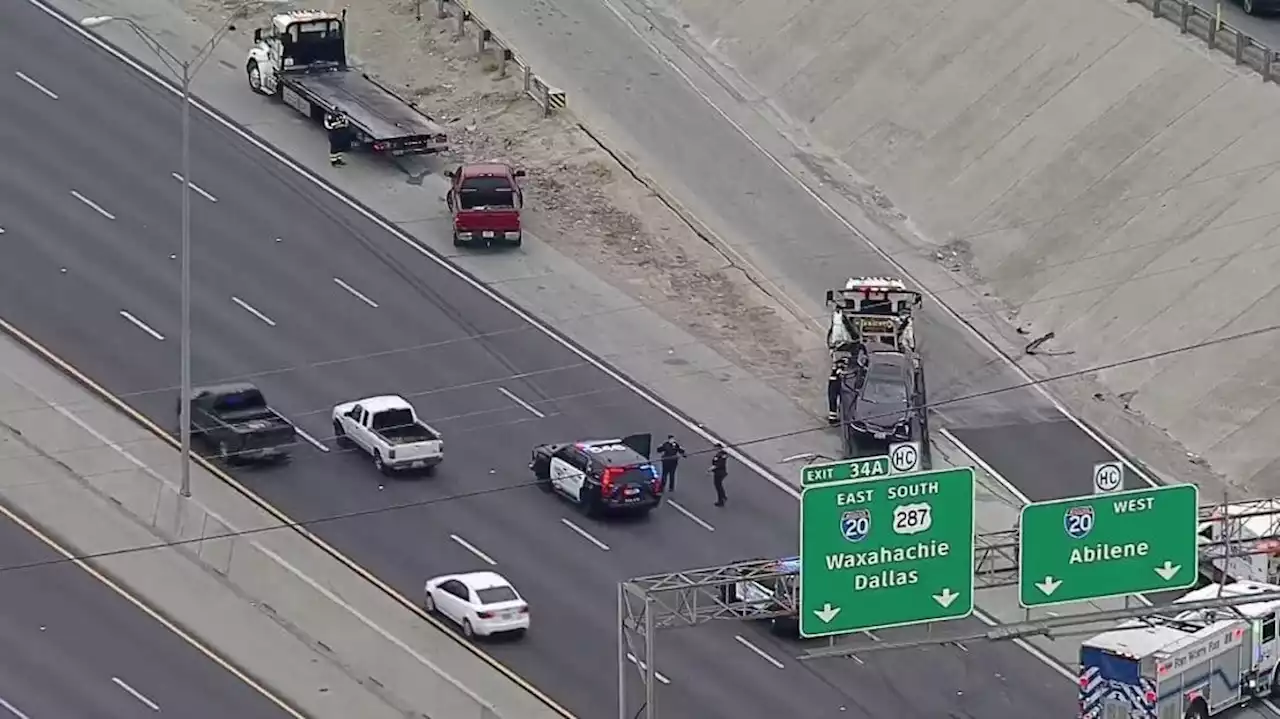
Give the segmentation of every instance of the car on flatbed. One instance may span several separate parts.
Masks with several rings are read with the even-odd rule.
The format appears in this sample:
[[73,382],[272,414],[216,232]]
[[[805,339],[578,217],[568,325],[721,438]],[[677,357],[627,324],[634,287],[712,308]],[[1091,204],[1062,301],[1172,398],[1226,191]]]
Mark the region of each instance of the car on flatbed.
[[[920,410],[914,406],[915,391],[914,386],[915,374],[909,358],[902,353],[890,351],[861,352],[859,367],[848,374],[845,380],[851,387],[841,393],[841,399],[846,405],[842,410],[842,415],[851,418],[845,428],[845,443],[848,450],[881,451],[890,443],[917,440],[916,417]],[[855,451],[849,456],[859,456]]]
[[320,122],[327,113],[339,113],[348,119],[355,144],[377,153],[395,156],[444,152],[448,147],[448,138],[443,126],[367,75],[349,67],[345,46],[346,12],[336,13],[313,10],[301,10],[274,15],[268,27],[254,30],[254,43],[248,54],[245,69],[249,86],[255,93],[277,98],[303,115]]
[[650,459],[652,437],[648,434],[638,434],[619,439],[594,440],[540,445],[534,448],[529,466],[539,487],[549,493],[556,493],[578,506],[588,516],[611,514],[646,514],[662,503],[663,489],[659,472]]
[[453,183],[445,198],[453,220],[453,242],[454,246],[499,245],[521,246],[522,242],[521,211],[523,200],[518,178],[525,177],[525,171],[514,169],[506,163],[492,161],[465,165],[446,173]]
[[[218,458],[228,464],[287,459],[297,437],[296,427],[286,418],[269,406],[262,392],[251,383],[239,382],[196,388],[192,390],[190,413],[191,429],[195,438],[215,450]],[[181,397],[178,409],[181,417]]]
[[405,398],[394,395],[383,395],[339,404],[332,409],[333,433],[340,446],[358,448],[370,456],[376,469],[386,476],[404,470],[421,470],[431,474],[443,459],[443,442],[440,433],[419,418],[413,406]]

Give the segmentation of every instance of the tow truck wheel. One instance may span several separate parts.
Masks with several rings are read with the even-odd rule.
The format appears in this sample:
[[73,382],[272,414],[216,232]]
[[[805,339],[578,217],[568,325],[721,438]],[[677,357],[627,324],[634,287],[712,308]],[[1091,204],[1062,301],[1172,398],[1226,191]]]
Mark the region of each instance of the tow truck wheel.
[[379,452],[375,451],[373,457],[373,462],[376,469],[384,475],[391,475],[391,470],[384,462]]
[[456,247],[461,247],[466,246],[467,243],[461,239],[456,231],[453,234],[453,245]]
[[1209,716],[1206,704],[1203,699],[1197,698],[1186,711],[1184,715],[1184,719],[1208,719]]
[[1251,15],[1255,14],[1256,8],[1254,0],[1242,0],[1241,4],[1243,10],[1246,14]]
[[264,87],[262,73],[256,61],[250,61],[246,67],[248,82],[251,90],[260,95],[268,95]]
[[1270,682],[1269,693],[1270,697],[1275,698],[1280,698],[1280,664],[1277,664],[1273,670]]

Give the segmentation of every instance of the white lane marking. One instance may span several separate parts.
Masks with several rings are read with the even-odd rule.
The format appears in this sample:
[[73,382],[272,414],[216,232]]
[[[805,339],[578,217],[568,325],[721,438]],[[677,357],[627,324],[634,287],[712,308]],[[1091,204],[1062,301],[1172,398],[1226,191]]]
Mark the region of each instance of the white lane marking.
[[[311,183],[319,190],[350,209],[509,312],[672,419],[692,433],[710,442],[721,442],[721,438],[686,417],[652,393],[560,335],[547,324],[516,305],[500,294],[464,272],[414,238],[348,197],[324,179],[225,118],[198,99],[192,105],[209,119]],[[85,40],[175,96],[181,96],[181,90],[174,83],[115,48],[91,32],[63,16],[43,0],[26,1]],[[950,308],[940,302],[936,294],[921,286],[921,290],[953,320],[962,325],[1002,361],[1030,383],[1032,377]],[[729,455],[766,481],[798,500],[799,491],[787,482],[775,476],[765,467],[730,445],[726,449]],[[1139,476],[1146,476],[1073,415],[1041,385],[1035,383],[1034,388],[1084,432],[1115,455]],[[354,568],[359,568],[367,578],[385,588],[406,606],[417,606],[388,587],[358,564],[310,532],[304,532],[308,539]],[[1014,643],[1072,682],[1077,680],[1075,674],[1024,639],[1014,639]],[[814,197],[850,230],[895,267],[901,267],[808,187],[791,175],[807,193]],[[1001,625],[979,609],[973,615],[990,627]],[[257,499],[279,515],[287,516],[265,500]],[[434,664],[415,653],[421,662],[434,668]],[[558,707],[543,694],[537,693],[540,699]],[[480,654],[489,662],[494,661],[486,654]],[[903,269],[904,277],[912,277]]]
[[968,458],[1009,492],[1025,504],[1031,503],[1030,498],[1016,486],[1005,478],[978,454],[962,442],[945,427],[939,427],[939,432],[949,441],[962,451]]
[[741,644],[774,666],[778,669],[785,669],[784,665],[779,661],[740,635],[735,635],[735,639]]
[[124,310],[120,310],[119,314],[125,319],[141,330],[148,334],[157,340],[162,341],[166,338],[163,335],[135,316]]
[[459,536],[451,533],[450,537],[453,541],[481,559],[483,561],[492,566],[496,566],[498,563],[482,551]]
[[711,532],[715,531],[714,527],[691,512],[673,500],[669,499],[665,502],[674,509],[698,525]]
[[321,451],[326,453],[331,451],[330,448],[313,436],[299,428],[295,427],[297,435]]
[[236,304],[247,311],[252,314],[263,322],[270,326],[275,327],[276,323],[271,319],[261,312],[243,300],[233,295],[230,299]]
[[545,418],[545,414],[504,387],[498,387],[497,390],[505,396],[538,418]]
[[[628,653],[625,657],[640,669],[643,671],[647,671],[647,667],[646,663],[639,660],[632,654]],[[655,670],[655,676],[660,683],[670,685],[670,680],[665,675]]]
[[[230,663],[86,562],[0,503],[0,513],[134,606],[273,703],[293,719],[305,718],[267,688]],[[450,683],[479,706],[492,709],[489,704],[442,667],[369,618],[319,582],[303,572],[275,552],[250,538],[250,545],[328,600],[353,616],[380,636]],[[36,388],[28,386],[28,390],[41,401],[88,433],[104,446],[109,447],[149,476],[176,493],[179,487],[171,478],[155,470],[74,413],[49,398]],[[207,507],[203,507],[209,516],[227,528],[229,534],[244,534],[238,525]],[[16,382],[16,378],[0,366],[0,374]]]
[[15,71],[15,76],[54,100],[58,100],[59,99],[58,95],[30,77],[20,71]]
[[368,297],[340,278],[334,276],[333,281],[348,292],[371,307],[376,309],[380,306]]
[[[948,305],[943,302],[937,294],[916,280],[914,276],[888,252],[876,245],[873,241],[765,147],[694,83],[689,76],[647,38],[640,28],[626,18],[611,0],[603,0],[604,5],[665,64],[683,80],[689,88],[714,110],[750,144],[856,237],[905,278],[910,279],[925,296],[955,323],[963,327],[994,356],[1051,404],[1056,410],[1097,444],[1105,449],[1126,467],[1153,487],[1159,484],[1131,462],[1127,457],[1075,415],[1036,378]],[[785,293],[774,283],[774,290],[786,297]],[[180,92],[170,85],[170,92]],[[737,259],[746,262],[740,255]],[[727,247],[723,241],[720,246]]]
[[4,234],[5,232],[4,228],[2,227],[0,227],[0,235]]
[[160,712],[160,707],[154,702],[146,696],[128,684],[118,677],[112,677],[112,682],[131,695],[140,702],[147,706],[155,712]]
[[116,220],[115,216],[76,190],[69,191],[72,196],[110,220]]
[[[218,202],[217,198],[203,189],[193,182],[189,183],[191,189],[204,197],[211,202],[215,203]],[[180,183],[183,182],[183,176],[180,174],[175,172],[170,175]]]
[[596,538],[584,529],[566,518],[561,518],[561,522],[567,527],[604,551],[609,551],[608,545]]
[[30,719],[30,717],[6,700],[0,697],[0,707],[2,707],[13,715],[19,719]]

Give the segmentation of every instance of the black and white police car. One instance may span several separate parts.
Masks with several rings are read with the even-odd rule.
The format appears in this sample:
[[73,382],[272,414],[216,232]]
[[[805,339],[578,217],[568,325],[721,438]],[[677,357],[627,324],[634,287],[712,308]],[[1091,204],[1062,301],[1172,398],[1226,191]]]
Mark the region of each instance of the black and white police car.
[[541,445],[534,448],[529,466],[543,491],[558,493],[578,505],[584,513],[593,516],[609,513],[628,513],[647,514],[662,501],[662,487],[659,470],[650,460],[652,438],[650,434],[638,434],[619,439],[597,440]]

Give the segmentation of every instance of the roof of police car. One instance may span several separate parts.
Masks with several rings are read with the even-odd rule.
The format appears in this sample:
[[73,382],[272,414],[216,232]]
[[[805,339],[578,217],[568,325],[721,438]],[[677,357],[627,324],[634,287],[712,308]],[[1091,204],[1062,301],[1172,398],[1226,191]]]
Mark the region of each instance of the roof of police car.
[[623,444],[621,439],[608,439],[606,440],[584,440],[573,443],[575,447],[585,450],[590,447],[598,447],[610,445],[619,448],[598,452],[583,452],[589,457],[593,458],[606,466],[629,466],[649,463],[649,459],[641,455],[633,449]]

